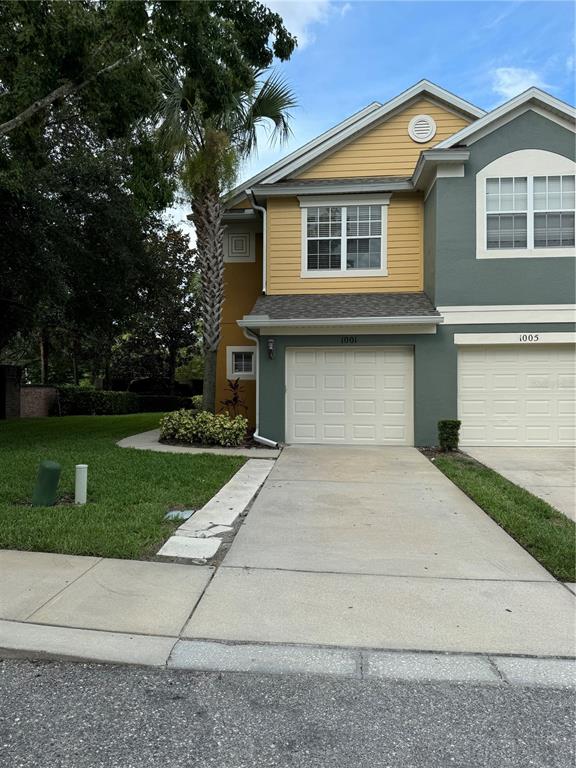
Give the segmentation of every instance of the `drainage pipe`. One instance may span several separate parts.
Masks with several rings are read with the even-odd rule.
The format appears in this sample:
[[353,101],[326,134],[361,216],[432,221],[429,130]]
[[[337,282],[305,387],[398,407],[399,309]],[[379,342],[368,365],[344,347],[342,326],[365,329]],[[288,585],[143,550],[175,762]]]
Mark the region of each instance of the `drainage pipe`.
[[256,342],[256,358],[255,362],[256,378],[256,429],[253,437],[255,441],[272,448],[278,448],[278,443],[277,442],[259,435],[259,337],[247,328],[243,328],[243,332],[247,339]]
[[246,193],[254,209],[260,211],[263,217],[262,260],[263,260],[262,273],[262,293],[267,294],[267,212],[266,208],[257,204],[252,190],[247,188]]

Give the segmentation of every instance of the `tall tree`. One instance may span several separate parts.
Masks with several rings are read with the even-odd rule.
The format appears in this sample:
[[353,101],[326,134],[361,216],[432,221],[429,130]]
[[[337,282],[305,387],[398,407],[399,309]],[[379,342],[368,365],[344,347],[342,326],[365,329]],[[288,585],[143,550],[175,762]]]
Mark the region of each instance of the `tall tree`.
[[204,363],[204,409],[215,411],[217,350],[221,337],[222,304],[224,299],[223,210],[222,196],[236,178],[239,163],[256,150],[259,125],[271,127],[269,138],[272,143],[285,141],[289,135],[290,111],[297,103],[291,90],[281,76],[254,70],[250,88],[237,91],[227,106],[219,111],[214,111],[201,102],[188,78],[167,69],[162,74],[163,96],[160,111],[162,122],[160,130],[161,140],[179,167],[182,184],[191,197],[192,217],[196,232],[202,292],[202,312]]
[[[160,93],[156,69],[170,65],[186,73],[191,102],[201,101],[209,112],[223,110],[238,89],[253,83],[253,66],[268,66],[276,55],[281,60],[290,56],[296,42],[285,29],[279,16],[253,0],[132,0],[126,3],[121,0],[16,0],[0,3],[0,349],[18,332],[30,327],[44,303],[58,303],[80,294],[97,315],[100,299],[120,296],[121,285],[112,284],[110,297],[104,288],[107,275],[120,277],[126,261],[118,244],[112,243],[109,258],[115,269],[102,269],[104,233],[115,230],[118,218],[111,204],[106,213],[112,217],[110,226],[102,219],[106,206],[100,205],[100,230],[92,244],[100,257],[85,256],[87,247],[79,200],[94,208],[98,197],[94,182],[89,196],[80,185],[77,203],[71,204],[59,186],[63,160],[75,158],[81,177],[81,164],[92,165],[91,154],[101,160],[103,169],[111,156],[121,157],[122,176],[112,173],[122,193],[130,193],[143,221],[171,202],[170,172],[153,143],[153,117]],[[78,286],[81,262],[95,282],[91,292],[87,279],[82,290]],[[102,201],[107,197],[101,173],[94,179],[103,184]],[[77,214],[67,219],[66,208],[69,203]],[[121,244],[134,231],[130,223]],[[89,186],[85,176],[77,183]]]

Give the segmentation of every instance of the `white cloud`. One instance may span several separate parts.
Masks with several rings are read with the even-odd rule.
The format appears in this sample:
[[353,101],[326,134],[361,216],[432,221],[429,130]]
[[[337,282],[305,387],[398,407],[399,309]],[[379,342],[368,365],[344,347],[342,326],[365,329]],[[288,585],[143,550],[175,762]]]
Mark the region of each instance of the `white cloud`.
[[492,88],[494,92],[508,100],[533,86],[548,90],[550,87],[536,71],[527,68],[507,67],[501,67],[494,70],[492,74]]
[[[298,38],[298,46],[301,50],[314,41],[315,37],[311,28],[316,24],[326,22],[333,11],[339,5],[329,0],[267,0],[266,5],[281,16],[287,29]],[[349,9],[342,9],[343,14]]]

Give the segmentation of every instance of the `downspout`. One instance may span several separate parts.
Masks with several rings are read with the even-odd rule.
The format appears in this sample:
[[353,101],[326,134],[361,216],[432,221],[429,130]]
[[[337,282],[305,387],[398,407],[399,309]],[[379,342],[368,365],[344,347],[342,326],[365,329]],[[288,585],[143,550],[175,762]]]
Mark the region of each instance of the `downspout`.
[[253,436],[254,440],[268,447],[274,448],[278,448],[278,443],[274,441],[259,435],[259,355],[259,337],[247,328],[243,328],[243,333],[248,339],[256,342],[256,359],[255,363],[256,369],[256,429]]
[[253,191],[250,188],[245,191],[254,209],[260,211],[263,217],[263,234],[262,245],[263,263],[262,286],[262,293],[267,294],[267,212],[266,208],[257,204],[255,198]]

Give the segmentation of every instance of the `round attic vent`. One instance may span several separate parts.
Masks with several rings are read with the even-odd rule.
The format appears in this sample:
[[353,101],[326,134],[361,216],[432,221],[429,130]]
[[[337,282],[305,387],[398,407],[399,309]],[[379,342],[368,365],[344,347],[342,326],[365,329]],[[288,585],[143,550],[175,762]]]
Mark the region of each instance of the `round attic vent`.
[[415,142],[422,143],[430,141],[436,135],[436,124],[433,118],[428,115],[422,114],[414,117],[410,122],[408,128],[408,132],[410,136]]

